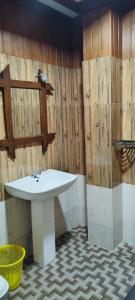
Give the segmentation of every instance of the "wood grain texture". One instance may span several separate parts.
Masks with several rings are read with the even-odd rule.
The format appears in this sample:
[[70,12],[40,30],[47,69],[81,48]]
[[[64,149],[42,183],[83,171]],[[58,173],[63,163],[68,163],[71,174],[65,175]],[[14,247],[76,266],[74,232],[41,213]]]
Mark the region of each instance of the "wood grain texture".
[[8,149],[7,147],[7,152],[9,156],[11,156],[14,160],[15,156],[15,149],[12,143],[13,139],[13,131],[12,114],[11,98],[10,87],[9,88],[8,83],[10,76],[10,69],[8,64],[4,70],[3,75],[3,79],[6,83],[4,88],[2,90],[3,99],[4,113],[5,126],[6,134],[6,139],[12,144]]
[[[122,108],[123,112],[122,137],[124,139],[131,140],[135,140],[135,59],[129,59],[127,60],[123,60],[123,68],[122,85],[122,89],[123,99]],[[135,184],[135,159],[134,157],[135,155],[133,151],[132,156],[133,162],[130,161],[128,152],[126,155],[126,159],[129,163],[129,165],[127,169],[123,174],[123,182],[131,184]]]
[[121,120],[121,93],[118,88],[116,80],[120,83],[121,73],[121,62],[119,59],[111,57],[105,57],[83,62],[83,74],[84,96],[85,136],[86,154],[86,166],[87,180],[88,184],[107,187],[112,187],[120,183],[121,179],[120,168],[115,155],[113,152],[113,148],[112,143],[115,138],[120,137],[121,133],[121,122],[118,120]]
[[[89,123],[85,129],[86,131],[85,136],[89,143],[93,144],[96,143],[96,148],[98,145],[98,141],[102,141],[101,146],[101,153],[103,152],[102,148],[102,144],[110,146],[111,142],[116,139],[135,139],[135,128],[134,124],[135,106],[134,102],[135,96],[135,25],[135,8],[121,17],[114,12],[110,10],[99,15],[93,19],[85,19],[84,26],[84,54],[84,59],[91,59],[90,66],[85,68],[85,75],[84,84],[87,88],[85,99],[85,103],[89,102],[89,107],[85,110],[86,120],[88,117]],[[109,152],[112,157],[112,165],[110,170],[108,162],[108,182],[106,177],[102,180],[98,172],[97,177],[93,175],[93,184],[100,184],[108,187],[110,183],[113,186],[122,181],[122,176],[124,183],[135,184],[135,161],[133,152],[129,158],[129,153],[127,153],[126,159],[130,165],[122,175],[116,154],[113,149]],[[121,58],[119,59],[112,58],[111,71],[111,78],[109,74],[107,81],[107,71],[105,65],[103,67],[100,59],[99,67],[102,71],[101,78],[96,67],[96,58],[93,63],[92,59],[107,55]],[[94,164],[95,158],[90,155],[91,159],[87,158],[87,151],[92,154],[94,150],[90,152],[91,144],[88,148],[86,144],[86,166]],[[111,99],[111,107],[103,109],[104,102],[108,103],[107,91],[108,91],[109,99]],[[98,102],[102,102],[100,109],[94,102],[96,98]],[[89,93],[88,79],[89,80],[91,81],[91,88]],[[106,110],[111,111],[111,128],[110,125],[110,121],[109,112]],[[98,94],[102,94],[102,101],[99,100]],[[97,120],[97,126],[95,129],[95,120]],[[100,129],[98,126],[98,122],[102,125]],[[99,75],[100,82],[96,83]],[[96,168],[96,164],[95,163],[93,174]],[[104,34],[108,41],[104,40]],[[91,76],[89,79],[89,67]],[[88,173],[89,178],[92,178],[90,174]],[[111,89],[106,88],[111,85]],[[102,161],[102,166],[104,169],[104,164]],[[92,179],[88,180],[92,184]],[[121,57],[124,59],[122,64]],[[98,153],[96,149],[94,153]],[[102,48],[102,43],[105,48]],[[100,169],[100,174],[103,174]],[[106,91],[104,95],[103,90]],[[99,154],[101,158],[103,156]]]
[[81,62],[80,49],[76,49],[76,53],[73,49],[72,30],[72,26],[71,22],[64,21],[60,19],[55,20],[52,16],[45,16],[24,6],[25,7],[21,6],[10,3],[6,1],[0,1],[0,53],[5,53],[5,54],[23,58],[35,60],[48,63],[62,66],[67,67],[72,67],[73,60],[72,57],[73,51],[76,64],[77,65],[73,67],[79,67]]
[[[43,83],[41,78],[38,75],[38,82],[24,81],[17,80],[11,79],[10,74],[10,68],[9,63],[0,74],[0,86],[2,90],[3,102],[4,112],[4,116],[6,135],[6,140],[0,140],[0,150],[7,150],[8,155],[11,159],[15,159],[15,149],[21,147],[33,145],[37,145],[38,143],[42,145],[42,151],[44,155],[46,151],[48,146],[52,142],[55,137],[55,133],[48,134],[47,113],[47,106],[46,99],[47,95],[53,95],[52,91],[54,90],[50,83]],[[25,90],[30,89],[35,91],[37,89],[39,93],[39,101],[38,103],[40,107],[40,135],[31,135],[28,133],[24,136],[17,138],[13,135],[13,123],[11,97],[11,88],[15,87],[18,91],[19,87]],[[27,120],[24,114],[24,123],[26,124]],[[26,110],[25,114],[28,115],[28,113]]]
[[[122,121],[122,139],[133,140],[135,139],[135,123],[134,119],[135,113],[135,8],[124,15],[123,14],[122,23],[122,55],[123,59],[122,66],[122,109],[123,116]],[[128,165],[127,169],[123,174],[123,182],[131,184],[135,184],[135,166],[134,153],[132,154],[133,162],[131,162],[129,158],[129,154],[127,153],[125,157],[126,161],[129,162]]]
[[82,67],[83,55],[83,31],[82,24],[79,23],[79,24],[74,23],[72,29],[72,60],[71,64],[72,68],[81,67]]
[[122,133],[122,61],[121,59],[117,59],[113,57],[114,58],[111,58],[112,63],[111,64],[111,117],[112,135],[112,141],[121,139]]
[[[22,59],[8,55],[0,54],[0,72],[9,62],[11,73],[11,79],[28,80],[33,81],[37,79],[33,76],[39,67],[48,74],[49,81],[54,86],[54,96],[48,96],[47,104],[48,118],[48,132],[56,132],[56,137],[52,145],[49,145],[47,153],[43,156],[41,146],[37,146],[19,149],[16,150],[16,158],[15,162],[10,161],[5,150],[0,153],[0,199],[4,200],[4,183],[18,178],[30,174],[32,169],[39,169],[54,168],[73,173],[85,174],[84,141],[83,114],[82,83],[82,79],[81,68],[73,69],[61,67],[30,60]],[[12,111],[14,122],[14,135],[18,137],[30,132],[34,135],[39,133],[39,109],[37,95],[35,91],[16,90],[12,89]],[[3,111],[2,98],[0,98],[1,103],[0,108],[1,123],[0,132],[0,139],[4,139],[5,133],[3,118]]]
[[122,54],[122,46],[121,41],[122,37],[122,33],[121,16],[119,16],[119,14],[114,11],[110,9],[104,9],[103,12],[100,8],[100,12],[96,11],[95,17],[93,19],[93,15],[89,14],[84,17],[83,22],[83,56],[84,60],[88,60],[100,57],[111,56],[121,58]]
[[122,55],[123,59],[128,59],[135,58],[135,7],[134,9],[130,11],[126,14],[123,16],[122,21]]

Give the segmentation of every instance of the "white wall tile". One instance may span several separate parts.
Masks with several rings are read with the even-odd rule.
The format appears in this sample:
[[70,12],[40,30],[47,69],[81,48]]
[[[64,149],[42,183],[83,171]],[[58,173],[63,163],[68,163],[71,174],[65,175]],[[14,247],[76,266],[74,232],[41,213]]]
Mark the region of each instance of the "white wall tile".
[[112,193],[112,190],[108,188],[104,188],[95,186],[87,185],[87,192],[88,218],[88,222],[90,222],[89,219],[93,222],[97,224],[101,224],[109,227],[113,227],[113,214],[109,213],[114,211],[113,210]]
[[89,241],[108,249],[112,249],[113,247],[113,206],[112,195],[112,191],[111,189],[99,187],[95,186],[87,185],[87,195],[88,217],[88,235]]
[[122,184],[119,185],[113,188],[112,193],[113,191],[113,224],[114,230],[113,228],[114,236],[113,238],[114,248],[122,241],[123,241],[123,207],[122,190]]
[[124,241],[125,241],[131,244],[135,245],[135,186],[130,184],[127,184],[123,183],[123,237]]
[[5,201],[1,202],[0,203],[0,245],[6,244],[8,241],[8,234],[7,221],[6,210],[5,205]]
[[109,250],[114,249],[122,240],[123,236],[122,227],[123,227],[122,220],[122,188],[119,186],[112,189],[100,187],[95,186],[87,185],[87,203],[88,211],[87,209],[88,221],[88,232],[89,240]]
[[77,225],[86,226],[87,222],[86,209],[86,180],[85,176],[81,175],[77,175],[77,180],[72,187],[63,193],[56,197],[55,202],[55,217],[57,221],[56,235],[58,235],[57,228],[59,228],[58,221],[58,220],[64,223],[66,228],[69,230],[73,227]]
[[104,248],[108,250],[112,250],[113,248],[113,228],[111,227],[104,226],[104,225],[91,222],[89,223],[88,224],[88,239],[90,243],[92,243],[91,242]]
[[82,226],[87,226],[87,207],[82,208],[84,207],[78,207],[78,224]]
[[77,192],[78,195],[76,199],[77,200],[76,205],[79,207],[86,208],[87,206],[86,191],[86,177],[81,175],[77,175],[77,190],[78,194]]
[[60,216],[61,217],[57,216],[59,217],[55,217],[55,232],[56,238],[64,234],[68,229],[65,222],[65,219]]

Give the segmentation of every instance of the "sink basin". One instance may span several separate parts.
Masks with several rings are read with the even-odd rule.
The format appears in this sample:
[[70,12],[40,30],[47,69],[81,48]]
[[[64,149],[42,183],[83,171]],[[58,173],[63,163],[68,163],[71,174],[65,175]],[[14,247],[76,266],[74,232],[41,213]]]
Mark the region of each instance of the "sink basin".
[[50,170],[43,171],[39,177],[38,179],[31,176],[24,177],[15,181],[8,183],[5,184],[5,188],[8,193],[14,197],[32,201],[34,200],[38,201],[39,200],[46,200],[46,199],[54,197],[63,192],[71,186],[76,180],[76,175],[74,175],[67,173],[55,170],[49,169]]
[[41,265],[46,265],[50,263],[54,260],[56,255],[55,246],[55,226],[54,203],[55,196],[56,196],[65,191],[74,184],[78,176],[71,174],[51,169],[48,170],[44,171],[36,178],[29,176],[10,182],[5,184],[5,188],[8,193],[14,197],[20,198],[26,200],[31,201],[32,230],[33,240],[33,248],[34,260]]

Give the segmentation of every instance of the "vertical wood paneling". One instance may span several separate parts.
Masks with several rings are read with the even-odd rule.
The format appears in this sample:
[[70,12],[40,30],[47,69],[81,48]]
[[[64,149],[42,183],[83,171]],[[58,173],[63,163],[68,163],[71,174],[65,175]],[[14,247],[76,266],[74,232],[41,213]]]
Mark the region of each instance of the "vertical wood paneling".
[[4,116],[4,110],[3,105],[2,92],[0,92],[0,135],[1,139],[5,139],[6,137],[5,127]]
[[111,10],[111,49],[112,47],[111,55],[113,56],[121,59],[122,57],[122,19],[121,15],[117,12],[113,10]]
[[[11,77],[15,79],[35,81],[34,75],[40,67],[47,75],[54,88],[54,95],[47,98],[48,114],[48,123],[50,132],[56,132],[56,137],[53,144],[49,145],[48,150],[43,157],[41,146],[34,146],[16,150],[16,161],[11,161],[8,157],[6,151],[0,152],[0,201],[5,199],[4,187],[4,183],[30,174],[32,169],[37,169],[44,170],[47,168],[52,168],[80,174],[85,174],[84,139],[83,106],[81,65],[82,55],[82,44],[80,28],[74,31],[73,38],[71,23],[66,23],[59,20],[52,22],[52,18],[39,15],[39,14],[13,4],[9,4],[9,1],[0,1],[0,72],[9,62],[11,73]],[[12,111],[14,123],[14,136],[30,135],[39,132],[39,110],[37,92],[12,89]],[[27,254],[31,247],[31,232],[30,203],[15,199],[5,202],[8,222],[9,238],[9,242],[23,244],[27,249]],[[3,107],[2,98],[0,92],[0,139],[5,137],[5,132],[3,114]]]
[[[116,58],[112,58],[111,75],[111,124],[111,135],[112,143],[116,140],[120,140],[122,137],[122,63],[121,59]],[[114,149],[114,147],[112,147],[112,186],[116,186],[118,184],[122,182],[121,166],[120,165],[118,158]]]
[[[40,68],[47,72],[49,80],[54,88],[54,95],[47,98],[48,114],[48,123],[50,132],[56,132],[56,138],[53,143],[49,145],[48,150],[44,156],[42,155],[41,146],[35,146],[28,148],[16,149],[16,159],[13,163],[7,156],[6,151],[0,152],[0,199],[4,199],[3,187],[3,183],[30,174],[32,169],[37,169],[54,168],[74,173],[85,174],[84,142],[83,113],[82,84],[82,78],[81,69],[70,69],[30,60],[22,59],[1,54],[0,57],[0,72],[9,62],[11,73],[11,78],[23,80],[28,80],[32,81],[36,80],[34,73],[35,74],[38,68]],[[37,92],[28,90],[12,89],[12,111],[14,123],[14,136],[19,136],[39,133],[39,121],[40,123],[39,112],[38,97]],[[5,136],[3,117],[3,113],[2,96],[0,99],[0,117],[1,115],[0,140]]]
[[106,187],[111,187],[115,186],[121,182],[121,172],[117,157],[113,147],[113,140],[121,138],[121,103],[122,99],[121,86],[122,70],[121,66],[122,48],[122,23],[121,16],[115,11],[110,8],[103,8],[84,16],[83,25],[83,60],[84,58],[83,67],[84,104],[85,132],[86,156],[86,166],[87,180],[88,184]]
[[[135,9],[131,10],[123,16],[122,21],[122,49],[123,61],[122,84],[122,101],[123,99],[122,108],[123,115],[122,126],[122,138],[124,139],[131,140],[135,140],[135,123],[134,119],[135,113]],[[126,153],[125,156],[125,160],[127,163],[127,168],[123,174],[123,182],[131,184],[135,184],[135,166],[134,151],[131,153]]]
[[73,68],[82,67],[83,53],[83,35],[82,24],[77,24],[74,22],[72,29],[72,66]]
[[[82,73],[80,69],[79,68],[71,71],[71,78],[73,81],[73,88],[72,93],[73,105],[72,103],[73,116],[74,124],[73,131],[75,134],[75,158],[76,156],[75,169],[77,170],[77,174],[81,169],[81,173],[84,174],[85,172],[85,160],[84,141],[84,108],[83,97],[82,92],[83,94],[82,87]],[[72,141],[72,136],[71,138],[71,143]]]
[[113,149],[112,144],[113,140],[121,137],[121,84],[118,89],[116,80],[121,83],[121,61],[117,58],[105,57],[103,58],[95,59],[83,62],[83,71],[84,93],[85,129],[86,157],[86,166],[87,180],[88,184],[107,187],[113,187],[121,182],[121,176],[120,167],[117,158]]
[[[123,104],[123,115],[122,138],[124,139],[131,140],[135,140],[135,59],[128,59],[123,61],[123,80],[122,84]],[[132,156],[130,151],[130,156],[128,152],[126,156],[126,161],[128,162],[128,166],[127,170],[123,173],[123,182],[131,184],[135,184],[135,165],[134,153],[133,151]]]
[[102,56],[109,55],[111,54],[110,48],[111,30],[111,12],[107,11],[102,17],[95,19],[91,21],[91,16],[84,17],[83,28],[84,39],[83,42],[84,48],[84,52],[83,56],[84,60],[87,60],[95,58]]
[[[62,66],[67,67],[81,67],[81,54],[82,50],[81,37],[81,32],[80,25],[74,32],[72,37],[73,28],[72,24],[63,18],[55,19],[55,16],[52,23],[52,16],[45,16],[34,11],[18,5],[11,4],[7,1],[0,1],[0,53],[4,53],[10,55],[27,59],[30,59],[48,63]],[[75,31],[78,33],[75,36]]]
[[84,17],[83,24],[83,58],[84,60],[88,60],[100,57],[110,56],[114,56],[120,58],[121,58],[122,54],[121,42],[122,34],[121,18],[117,13],[110,9],[107,9],[102,12],[102,11],[96,13],[94,17],[90,14]]
[[111,96],[111,58],[100,58],[98,59],[94,59],[83,63],[83,70],[84,92],[84,101],[85,123],[85,133],[86,155],[86,163],[87,181],[89,184],[108,187],[111,187],[112,178],[111,169],[112,169],[111,160]]
[[123,16],[122,21],[122,53],[123,59],[128,59],[135,58],[135,9],[133,9],[133,10]]
[[11,94],[12,98],[12,111],[13,121],[14,133],[14,137],[31,136],[37,135],[41,134],[40,127],[40,116],[39,97],[39,93],[38,91],[13,89]]

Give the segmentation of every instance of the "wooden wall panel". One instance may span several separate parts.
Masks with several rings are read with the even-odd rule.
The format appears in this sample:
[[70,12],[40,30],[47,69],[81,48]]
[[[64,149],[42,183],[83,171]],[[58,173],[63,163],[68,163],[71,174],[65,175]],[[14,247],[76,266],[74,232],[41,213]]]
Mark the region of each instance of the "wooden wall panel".
[[[126,13],[122,18],[122,58],[123,56],[122,68],[123,72],[122,73],[122,110],[123,114],[122,123],[122,139],[131,140],[135,140],[135,122],[134,118],[135,114],[135,8]],[[123,173],[123,183],[135,184],[135,164],[134,151],[127,153],[125,153],[125,162],[123,165],[125,170]]]
[[71,64],[73,68],[80,67],[82,67],[83,53],[83,35],[82,24],[79,23],[79,24],[74,23],[72,29],[72,60]]
[[112,61],[111,68],[111,104],[112,102],[111,113],[112,131],[112,141],[121,139],[122,133],[122,91],[122,63],[121,59],[118,59],[113,57],[111,60]]
[[112,33],[111,40],[112,50],[111,55],[113,56],[121,59],[122,57],[122,17],[117,11],[113,10],[111,10],[111,25]]
[[121,182],[121,172],[119,162],[113,147],[113,141],[121,138],[121,118],[122,96],[122,67],[121,63],[122,53],[122,23],[121,16],[114,10],[107,7],[91,13],[84,17],[83,24],[83,74],[84,96],[85,126],[86,159],[86,166],[87,180],[88,184],[112,188]]
[[[73,119],[75,131],[75,148],[76,164],[75,169],[76,167],[77,173],[85,174],[85,146],[84,127],[84,107],[83,96],[82,77],[82,68],[81,71],[78,67],[78,69],[75,69],[71,70],[71,77],[73,81],[72,84],[72,97],[73,101],[72,108],[74,112]],[[71,144],[72,142],[72,135],[71,137]],[[73,108],[74,105],[74,110]]]
[[[117,58],[112,57],[111,60],[112,61],[111,68],[111,135],[112,145],[115,140],[120,140],[122,136],[122,60]],[[115,186],[122,182],[122,178],[121,169],[118,158],[114,149],[113,144],[112,147],[112,186]]]
[[[16,150],[16,160],[14,161],[8,158],[6,151],[0,152],[0,199],[4,199],[4,188],[3,183],[13,180],[26,175],[30,174],[32,169],[37,169],[54,168],[73,173],[84,174],[85,172],[84,143],[83,112],[82,85],[82,78],[81,69],[72,69],[43,63],[35,61],[18,58],[1,54],[0,57],[0,72],[9,62],[11,73],[11,78],[23,80],[37,80],[34,76],[35,73],[39,67],[47,72],[49,80],[54,88],[54,95],[47,98],[49,131],[52,132],[52,131],[56,132],[56,138],[51,146],[50,144],[45,155],[43,157],[41,146],[35,146]],[[34,134],[39,130],[38,121],[39,123],[38,101],[37,96],[34,91],[28,91],[28,93],[18,90],[12,90],[12,97],[14,121],[14,134],[18,136],[31,132]],[[2,101],[0,97],[0,111],[1,121],[0,138],[4,137],[3,110]],[[28,110],[28,115],[23,112]]]
[[83,24],[83,58],[84,60],[88,60],[100,57],[111,56],[121,58],[122,54],[121,42],[122,34],[121,18],[118,13],[110,9],[107,9],[102,12],[100,9],[100,14],[96,13],[94,18],[93,19],[93,14],[88,14],[88,15],[84,17]]
[[106,187],[111,186],[111,141],[110,137],[111,127],[111,70],[111,62],[110,58],[103,58],[99,59],[95,59],[90,61],[83,62],[83,70],[84,92],[84,100],[85,122],[85,132],[86,154],[86,165],[87,179],[89,184],[102,186]]
[[15,138],[20,137],[32,136],[41,134],[40,125],[40,116],[39,95],[39,91],[26,90],[22,89],[12,89],[11,91],[12,111],[13,124],[14,136]]
[[35,60],[48,63],[62,66],[67,67],[79,67],[81,64],[81,54],[82,44],[80,44],[81,27],[77,28],[77,35],[74,34],[74,40],[72,34],[73,34],[71,22],[63,19],[65,18],[60,18],[54,19],[56,17],[39,14],[39,12],[33,11],[27,8],[18,5],[12,4],[5,0],[6,1],[0,1],[0,53],[5,53],[5,54],[23,58]]
[[[85,132],[86,156],[86,163],[87,183],[94,185],[108,187],[113,187],[121,182],[121,176],[120,167],[118,163],[117,157],[115,155],[112,143],[114,139],[120,137],[121,133],[121,124],[119,120],[121,119],[121,93],[117,87],[117,81],[121,83],[120,79],[121,77],[121,62],[118,58],[105,57],[83,62],[83,70],[84,92]],[[121,90],[121,84],[120,87]]]
[[2,92],[0,92],[0,135],[1,139],[5,139],[6,135],[5,129],[4,116],[3,102],[2,97]]
[[128,59],[135,58],[135,9],[132,10],[128,12],[130,13],[125,14],[122,19],[122,53],[123,59]]
[[[123,80],[122,84],[123,100],[123,104],[122,102],[123,108],[123,115],[122,138],[128,140],[135,140],[135,59],[129,59],[127,60],[123,60]],[[127,170],[123,173],[123,182],[131,184],[135,184],[135,159],[134,150],[131,156],[129,152],[126,155],[127,166]]]

